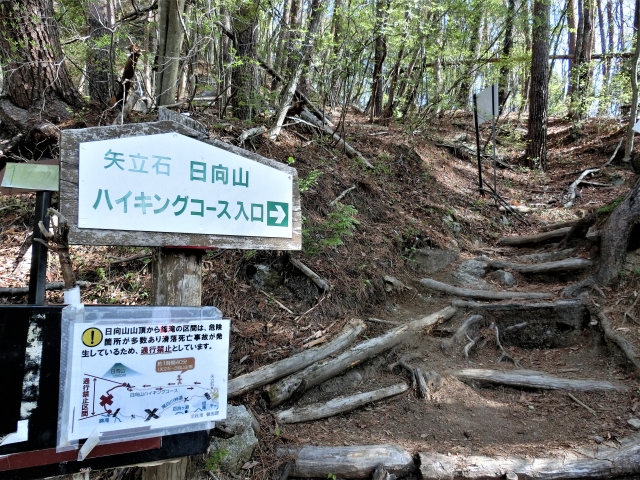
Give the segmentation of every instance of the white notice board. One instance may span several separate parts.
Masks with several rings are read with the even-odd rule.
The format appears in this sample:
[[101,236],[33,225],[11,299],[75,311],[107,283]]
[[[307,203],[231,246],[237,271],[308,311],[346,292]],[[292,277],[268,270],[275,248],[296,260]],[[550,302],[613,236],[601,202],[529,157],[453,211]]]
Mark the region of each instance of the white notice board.
[[[66,366],[63,376],[64,392],[61,407],[61,445],[89,437],[95,431],[106,444],[111,436],[130,439],[170,433],[172,429],[178,429],[226,418],[229,335],[230,320],[218,318],[191,320],[162,318],[157,320],[142,318],[138,321],[106,321],[75,323],[68,328],[67,357],[71,364]],[[167,307],[157,307],[159,312]],[[154,312],[152,307],[144,310]]]
[[292,238],[292,212],[293,182],[292,175],[244,157],[177,133],[165,133],[152,135],[120,138],[79,143],[79,178],[78,227],[82,229],[96,229],[260,237]]
[[493,84],[492,86],[487,88],[476,94],[477,124],[478,126],[487,121],[490,121],[496,117],[497,117],[499,111],[498,98],[498,84]]

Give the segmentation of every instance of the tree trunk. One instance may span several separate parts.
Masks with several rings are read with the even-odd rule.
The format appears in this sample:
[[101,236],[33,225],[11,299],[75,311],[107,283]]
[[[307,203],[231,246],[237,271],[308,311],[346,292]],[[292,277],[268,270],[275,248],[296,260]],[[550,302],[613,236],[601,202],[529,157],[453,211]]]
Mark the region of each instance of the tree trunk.
[[57,24],[55,20],[52,0],[25,0],[20,2],[0,2],[0,55],[4,69],[4,89],[8,94],[13,104],[24,109],[37,105],[46,110],[48,106],[46,100],[49,96],[58,98],[68,105],[81,106],[83,102],[79,93],[75,87],[67,70],[59,39]]
[[[283,67],[285,62],[284,47],[289,43],[289,27],[291,15],[291,8],[292,0],[284,0],[283,13],[280,25],[280,32],[273,65],[274,71],[284,71]],[[280,83],[277,77],[273,77],[271,86],[271,90],[278,90]]]
[[232,18],[232,27],[236,40],[236,62],[240,63],[232,69],[232,84],[234,89],[233,102],[234,116],[242,120],[251,120],[255,109],[259,107],[257,91],[257,74],[255,60],[257,17],[257,4],[252,2],[244,3]]
[[593,46],[593,38],[594,0],[577,0],[579,9],[578,30],[577,34],[575,56],[572,71],[573,86],[569,111],[569,116],[572,120],[577,121],[583,120],[587,114],[587,103],[588,89],[590,85],[591,69],[590,64]]
[[499,103],[499,111],[503,113],[508,94],[508,85],[509,73],[511,69],[509,63],[511,51],[513,47],[513,34],[515,11],[515,0],[508,0],[508,5],[507,14],[505,22],[505,33],[501,61],[503,62],[500,67],[499,92],[498,91]]
[[279,134],[285,119],[288,110],[298,87],[298,83],[308,60],[310,60],[315,43],[315,37],[318,31],[321,21],[323,9],[322,6],[322,0],[312,0],[311,10],[309,25],[305,40],[297,57],[299,59],[298,64],[292,73],[286,89],[282,97],[276,123],[269,136],[271,140],[275,140]]
[[618,277],[619,272],[623,271],[628,246],[632,232],[636,231],[640,222],[640,178],[622,202],[611,214],[602,230],[601,245],[601,265],[596,275],[596,279],[600,285],[608,285]]
[[156,88],[157,106],[174,104],[176,95],[179,63],[184,37],[184,30],[181,21],[181,17],[185,7],[185,0],[159,0],[159,42],[157,56],[157,69]]
[[374,28],[374,67],[372,83],[371,112],[371,121],[374,117],[378,117],[382,114],[383,100],[383,89],[384,85],[383,66],[387,51],[386,35],[384,33],[388,14],[389,0],[376,0],[376,22]]
[[550,9],[549,0],[534,0],[533,7],[533,28],[532,33],[533,41],[532,48],[531,83],[529,97],[529,112],[527,146],[525,157],[528,168],[535,168],[546,169],[547,151],[547,126],[548,80],[549,38],[549,15]]
[[[479,55],[480,41],[480,32],[482,24],[482,19],[483,11],[481,3],[479,1],[469,13],[469,24],[470,36],[468,52],[472,59],[477,59]],[[471,73],[475,71],[475,65],[469,65],[463,73],[458,96],[459,107],[465,109],[469,106],[469,102],[472,86],[475,82],[476,73]]]
[[[628,127],[626,135],[625,150],[623,162],[629,162],[631,158],[632,154],[634,138],[634,133],[633,126],[635,125],[637,117],[638,91],[638,77],[637,73],[640,54],[640,33],[638,30],[640,23],[640,0],[636,0],[635,5],[635,16],[634,25],[636,28],[636,43],[633,57],[630,68],[630,72],[632,87],[632,96]],[[640,166],[632,165],[640,174]]]
[[112,0],[91,0],[88,6],[88,24],[90,37],[87,60],[87,77],[90,99],[106,106],[112,97],[114,54],[111,48],[112,43],[111,38],[113,33],[115,18]]
[[573,71],[576,48],[576,38],[578,27],[578,2],[583,0],[567,0],[567,16],[568,38],[568,55],[569,55],[567,76],[568,80],[567,93],[568,97],[572,95],[573,87]]

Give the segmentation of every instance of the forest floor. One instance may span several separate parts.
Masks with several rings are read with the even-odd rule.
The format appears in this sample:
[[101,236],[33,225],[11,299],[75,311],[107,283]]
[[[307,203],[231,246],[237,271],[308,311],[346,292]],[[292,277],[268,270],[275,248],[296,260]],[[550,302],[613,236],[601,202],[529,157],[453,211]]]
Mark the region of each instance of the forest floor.
[[[611,157],[625,127],[614,119],[592,119],[584,123],[576,139],[566,121],[552,118],[549,125],[549,159],[546,173],[520,168],[526,122],[513,116],[498,122],[498,156],[509,168],[497,169],[497,191],[512,205],[529,209],[517,217],[498,210],[491,197],[478,194],[477,165],[464,146],[475,144],[471,115],[460,113],[415,125],[372,125],[358,113],[348,113],[343,124],[348,139],[375,167],[369,171],[337,150],[305,124],[289,125],[276,143],[260,139],[245,147],[298,169],[304,222],[304,252],[273,252],[222,250],[205,253],[203,261],[203,305],[216,305],[232,322],[230,374],[232,378],[301,351],[310,340],[334,337],[351,318],[373,318],[402,323],[426,316],[450,304],[452,298],[429,290],[418,281],[425,276],[451,284],[456,267],[469,259],[511,260],[530,253],[554,252],[558,245],[547,243],[535,249],[499,246],[498,238],[539,233],[546,225],[580,218],[626,194],[638,177],[617,159],[587,179],[572,207],[564,208],[569,186],[585,168],[602,166]],[[444,385],[427,400],[418,398],[413,391],[339,416],[295,425],[276,425],[260,390],[233,400],[250,407],[261,424],[260,444],[246,477],[270,479],[279,463],[275,456],[276,446],[398,444],[411,453],[548,456],[598,443],[615,447],[617,440],[635,432],[627,422],[640,406],[639,382],[621,356],[607,347],[594,317],[566,343],[553,348],[541,339],[538,345],[503,342],[509,354],[525,368],[566,377],[615,381],[629,388],[624,392],[578,392],[573,395],[596,412],[588,411],[562,391],[521,389],[505,387],[481,388],[463,383],[445,372],[466,367],[514,370],[512,363],[498,361],[499,352],[488,334],[466,361],[461,350],[446,353],[439,347],[443,337],[449,337],[469,314],[460,310],[452,320],[416,336],[412,340],[306,392],[296,405],[304,405],[409,380],[404,371],[387,369],[402,354],[415,351],[420,357],[411,364],[442,374]],[[150,258],[142,248],[73,246],[72,255],[77,278],[92,283],[81,291],[86,304],[147,305],[150,280]],[[23,287],[28,284],[29,263],[28,248],[33,219],[33,195],[0,196],[0,287]],[[637,264],[631,264],[612,287],[583,297],[588,304],[606,310],[614,329],[640,349],[640,306],[636,302],[640,289],[640,249]],[[558,300],[563,289],[593,272],[528,277],[514,272],[517,284],[507,290],[550,293]],[[197,112],[192,115],[209,128],[215,138],[234,144],[246,124]],[[438,273],[426,274],[415,259],[422,249],[458,250],[459,258]],[[302,261],[333,286],[329,292],[322,292],[288,262],[289,255]],[[587,242],[574,242],[572,257],[597,258],[597,247]],[[389,328],[388,324],[368,320],[364,338],[376,337]],[[58,259],[50,255],[47,281],[61,281]],[[382,277],[391,275],[411,288],[390,288]],[[506,290],[488,276],[479,281],[489,289]],[[493,174],[488,157],[483,164],[483,176],[491,181]],[[1,297],[1,303],[24,303],[26,297]],[[47,292],[48,302],[61,303],[61,292]],[[329,203],[354,185],[336,208]],[[491,132],[482,130],[483,145]]]

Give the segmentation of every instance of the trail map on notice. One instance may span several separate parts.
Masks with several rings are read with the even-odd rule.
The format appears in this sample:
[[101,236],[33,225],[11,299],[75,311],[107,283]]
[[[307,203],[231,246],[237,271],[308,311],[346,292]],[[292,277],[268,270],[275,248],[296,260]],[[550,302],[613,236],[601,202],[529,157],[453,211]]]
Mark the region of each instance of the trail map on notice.
[[142,322],[139,326],[131,323],[124,324],[84,323],[74,325],[72,375],[69,403],[68,440],[86,439],[97,427],[99,434],[132,429],[137,433],[147,429],[181,426],[226,418],[229,335],[230,320],[216,319],[166,325],[154,325]]

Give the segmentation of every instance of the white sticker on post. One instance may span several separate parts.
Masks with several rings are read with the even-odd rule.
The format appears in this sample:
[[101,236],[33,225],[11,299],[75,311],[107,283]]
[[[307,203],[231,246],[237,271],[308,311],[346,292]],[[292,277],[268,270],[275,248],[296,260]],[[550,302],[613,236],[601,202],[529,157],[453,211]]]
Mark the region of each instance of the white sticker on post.
[[640,121],[638,121],[633,127],[633,129],[636,133],[640,133]]
[[102,437],[187,426],[226,418],[229,335],[230,320],[211,319],[186,322],[140,323],[78,323],[73,326],[72,341],[73,354],[70,383],[67,395],[68,420],[66,426],[67,440],[72,441],[87,438],[96,430]]

